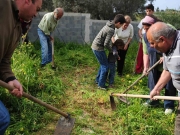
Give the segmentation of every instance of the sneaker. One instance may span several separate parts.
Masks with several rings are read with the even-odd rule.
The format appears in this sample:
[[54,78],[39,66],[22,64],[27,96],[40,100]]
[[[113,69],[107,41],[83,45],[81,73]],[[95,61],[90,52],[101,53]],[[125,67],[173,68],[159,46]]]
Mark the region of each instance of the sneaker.
[[173,110],[174,109],[168,108],[166,108],[164,113],[166,114],[164,115],[168,115],[172,114]]
[[105,90],[107,90],[107,86],[104,87],[98,86],[98,89]]
[[147,100],[144,104],[143,102],[143,106],[147,107],[154,106],[158,106],[159,105],[159,101],[157,100]]

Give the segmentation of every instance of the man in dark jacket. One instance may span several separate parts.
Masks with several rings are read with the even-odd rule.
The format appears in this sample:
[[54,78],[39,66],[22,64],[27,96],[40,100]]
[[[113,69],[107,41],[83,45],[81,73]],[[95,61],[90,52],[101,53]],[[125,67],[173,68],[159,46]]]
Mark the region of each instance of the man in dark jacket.
[[[21,27],[21,23],[20,19],[26,21],[32,20],[32,19],[35,15],[36,17],[37,11],[41,10],[42,0],[28,0],[30,1],[22,0],[0,0],[0,17],[1,15],[0,24],[0,30],[1,34],[0,39],[0,80],[4,81],[5,82],[14,87],[14,90],[10,92],[12,94],[18,97],[22,97],[23,90],[22,86],[19,81],[15,78],[15,76],[12,71],[11,66],[11,58],[14,51],[17,46],[22,34]],[[5,133],[6,129],[8,126],[10,121],[10,117],[8,112],[7,110],[1,101],[0,102],[0,134],[2,135]]]
[[98,88],[101,89],[105,90],[108,88],[105,85],[106,80],[107,76],[108,68],[108,61],[104,48],[108,49],[108,51],[112,52],[111,43],[111,39],[114,34],[114,32],[115,28],[119,28],[126,22],[124,16],[120,14],[119,14],[117,15],[116,15],[113,21],[108,21],[104,27],[103,27],[95,38],[93,42],[91,47],[93,52],[95,55],[97,59],[100,64],[100,66],[96,79],[96,83],[98,83]]

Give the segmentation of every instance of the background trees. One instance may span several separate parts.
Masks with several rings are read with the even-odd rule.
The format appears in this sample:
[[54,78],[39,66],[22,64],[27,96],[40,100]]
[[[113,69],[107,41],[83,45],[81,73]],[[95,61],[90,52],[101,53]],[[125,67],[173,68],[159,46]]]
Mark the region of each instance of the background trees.
[[[90,13],[91,15],[91,19],[106,20],[113,19],[114,15],[120,13],[126,15],[130,15],[132,19],[138,21],[142,19],[145,15],[144,5],[148,3],[152,3],[156,0],[43,0],[43,4],[42,11],[53,11],[55,7],[59,6],[64,8],[65,12],[82,13]],[[180,28],[180,25],[178,24],[180,16],[180,11],[170,9],[162,10],[158,8],[160,7],[155,7],[156,10],[155,15],[159,18],[165,22],[167,22],[173,25],[177,28]]]
[[[134,18],[134,13],[138,12],[139,13],[143,13],[144,11],[144,4],[148,1],[146,0],[44,0],[43,6],[43,10],[47,10],[52,11],[53,8],[59,6],[63,7],[66,12],[83,13],[90,13],[92,19],[105,20],[111,19],[114,15],[119,13],[123,14],[127,14]],[[150,0],[153,1],[155,0]]]

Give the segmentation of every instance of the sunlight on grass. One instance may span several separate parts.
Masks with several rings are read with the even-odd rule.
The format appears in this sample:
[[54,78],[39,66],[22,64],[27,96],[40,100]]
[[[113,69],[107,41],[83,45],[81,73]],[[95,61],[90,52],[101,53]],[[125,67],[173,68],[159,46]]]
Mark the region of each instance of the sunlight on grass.
[[[142,104],[147,99],[131,98],[126,99],[131,102],[129,106],[115,97],[114,97],[117,108],[114,112],[111,109],[109,96],[112,92],[117,93],[122,93],[135,81],[142,75],[134,75],[133,72],[134,62],[138,47],[137,41],[132,43],[128,51],[125,64],[123,77],[115,76],[115,87],[105,91],[98,89],[95,80],[99,65],[89,45],[84,46],[71,43],[65,45],[55,41],[55,64],[57,67],[56,71],[51,69],[51,64],[49,64],[43,68],[39,68],[40,60],[40,47],[39,43],[21,45],[16,51],[15,55],[13,57],[12,63],[13,70],[25,88],[25,91],[69,114],[76,119],[72,135],[173,135],[175,114],[164,116],[163,100],[158,108],[147,108],[142,106]],[[58,120],[61,116],[40,106],[24,98],[18,99],[11,96],[1,88],[1,100],[5,103],[9,110],[11,115],[11,123],[5,135],[18,135],[22,134],[29,135],[49,135],[53,133]],[[142,94],[146,95],[150,93],[147,87],[147,77],[146,76],[128,91],[128,94]]]

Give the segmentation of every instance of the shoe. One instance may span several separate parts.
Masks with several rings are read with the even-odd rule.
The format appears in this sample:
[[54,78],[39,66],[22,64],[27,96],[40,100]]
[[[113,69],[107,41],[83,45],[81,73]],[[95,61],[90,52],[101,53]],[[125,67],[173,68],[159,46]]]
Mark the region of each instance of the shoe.
[[107,86],[104,87],[98,86],[98,89],[105,90],[107,90]]
[[51,66],[52,69],[55,70],[56,70],[56,67],[55,66]]
[[40,64],[40,66],[41,68],[46,66],[46,64]]
[[168,115],[172,114],[173,110],[174,109],[168,108],[166,108],[164,113],[166,114],[164,115]]
[[122,73],[118,73],[118,76],[121,77],[122,77]]
[[144,104],[143,102],[143,106],[147,107],[154,106],[158,106],[159,105],[159,101],[157,99],[156,101],[152,100],[147,100]]
[[107,87],[112,88],[114,88],[114,86],[115,85],[111,84]]

